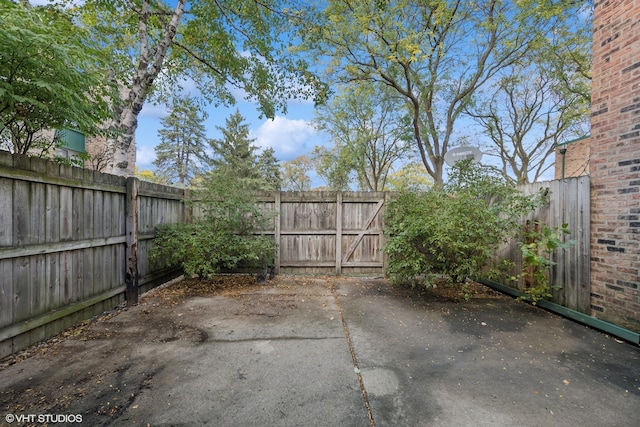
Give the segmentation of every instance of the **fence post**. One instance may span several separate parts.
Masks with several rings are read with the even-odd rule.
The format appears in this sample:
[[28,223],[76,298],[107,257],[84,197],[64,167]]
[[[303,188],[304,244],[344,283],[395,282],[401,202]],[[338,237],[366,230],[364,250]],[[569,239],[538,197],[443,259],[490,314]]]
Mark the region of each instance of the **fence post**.
[[192,222],[193,208],[188,203],[189,198],[190,200],[190,190],[186,188],[183,191],[183,200],[182,198],[183,206],[183,221],[186,225],[187,224]]
[[336,196],[336,215],[335,256],[335,274],[339,277],[342,273],[342,222],[343,200],[343,195],[342,191],[337,191]]
[[138,222],[139,200],[138,201],[139,182],[136,177],[128,177],[126,180],[126,207],[125,205],[126,219],[125,223],[126,229],[126,271],[125,275],[126,291],[126,300],[128,305],[134,305],[138,303],[139,294],[138,279],[138,235],[139,231]]
[[274,198],[274,211],[276,216],[274,219],[274,239],[277,246],[274,263],[274,272],[276,275],[280,274],[281,254],[280,250],[281,246],[281,223],[282,219],[281,204],[281,191],[276,191]]

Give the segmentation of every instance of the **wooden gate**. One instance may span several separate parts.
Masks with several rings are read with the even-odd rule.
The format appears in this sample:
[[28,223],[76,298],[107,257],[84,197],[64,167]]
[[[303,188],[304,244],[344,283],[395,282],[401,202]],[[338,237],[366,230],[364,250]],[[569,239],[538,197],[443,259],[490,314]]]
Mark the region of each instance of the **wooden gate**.
[[272,231],[275,239],[279,244],[279,250],[276,255],[275,266],[276,274],[384,274],[385,256],[381,250],[384,244],[383,225],[383,216],[385,204],[385,193],[355,192],[279,192],[261,196],[259,200],[269,210],[273,209],[276,214]]

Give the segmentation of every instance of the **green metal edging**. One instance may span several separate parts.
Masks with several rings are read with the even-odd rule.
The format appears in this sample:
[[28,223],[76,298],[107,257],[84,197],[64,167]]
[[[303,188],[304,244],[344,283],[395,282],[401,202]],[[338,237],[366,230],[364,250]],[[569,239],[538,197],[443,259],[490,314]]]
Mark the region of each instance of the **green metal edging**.
[[[537,301],[537,306],[555,313],[593,328],[610,334],[637,345],[640,345],[640,334],[591,316],[546,300]],[[485,279],[479,279],[478,282],[490,287],[503,293],[516,297],[526,296],[525,294],[513,288]]]

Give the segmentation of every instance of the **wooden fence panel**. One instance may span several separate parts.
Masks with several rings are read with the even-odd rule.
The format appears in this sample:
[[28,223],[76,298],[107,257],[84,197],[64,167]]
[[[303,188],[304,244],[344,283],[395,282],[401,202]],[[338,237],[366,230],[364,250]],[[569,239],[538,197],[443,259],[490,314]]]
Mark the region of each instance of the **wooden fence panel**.
[[[572,234],[564,236],[565,242],[576,241],[568,249],[556,251],[551,259],[556,263],[549,275],[550,285],[561,288],[552,292],[553,296],[552,301],[561,305],[586,314],[590,314],[590,183],[588,175],[575,178],[527,184],[519,187],[524,194],[534,194],[548,187],[549,192],[549,203],[537,210],[528,217],[523,219],[523,223],[537,221],[546,224],[552,228],[561,226],[566,223]],[[514,263],[516,267],[511,271],[512,275],[523,271],[523,266],[521,252],[515,240],[502,247],[498,253],[498,257],[506,259]],[[523,290],[526,285],[522,279],[516,283],[509,281],[506,277],[501,280],[502,284]]]
[[[111,308],[123,301],[127,283],[138,294],[180,275],[180,269],[151,265],[150,255],[157,224],[185,222],[200,214],[200,207],[186,207],[187,190],[98,173],[0,152],[0,300],[0,358],[60,331],[78,321]],[[256,195],[263,210],[273,213],[273,220],[262,233],[272,235],[279,244],[275,267],[277,273],[304,274],[384,274],[386,259],[381,249],[384,245],[384,213],[387,194],[352,192],[275,192]],[[554,293],[554,301],[588,314],[590,301],[589,284],[589,177],[581,177],[523,187],[523,192],[534,193],[545,187],[550,187],[551,201],[529,218],[542,221],[553,227],[567,222],[577,243],[568,250],[557,255],[550,283],[563,285],[562,289]],[[514,243],[501,248],[501,255],[521,265],[521,253]]]
[[[127,265],[127,237],[126,204],[131,198],[127,193],[124,178],[57,164],[40,159],[0,152],[0,357],[13,353],[35,342],[51,336],[79,321],[112,308],[124,300]],[[155,268],[149,264],[148,256],[155,226],[159,223],[183,221],[186,213],[183,201],[184,193],[182,189],[141,183],[142,194],[131,202],[135,205],[141,202],[145,207],[140,213],[146,235],[142,240],[142,250],[140,286],[146,290],[180,274],[178,269]],[[138,237],[138,229],[130,231]]]
[[139,185],[138,231],[139,235],[138,246],[138,271],[140,292],[144,292],[181,275],[181,270],[177,268],[169,268],[165,266],[152,264],[150,258],[155,230],[158,225],[185,222],[187,215],[184,201],[186,197],[184,189],[159,185],[150,182],[140,181]]

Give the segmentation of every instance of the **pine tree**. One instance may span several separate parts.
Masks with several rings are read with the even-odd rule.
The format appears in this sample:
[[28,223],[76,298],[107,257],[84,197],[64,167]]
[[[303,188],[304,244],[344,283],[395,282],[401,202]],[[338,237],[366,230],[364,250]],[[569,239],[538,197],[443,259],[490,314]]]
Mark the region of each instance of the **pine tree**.
[[279,163],[275,156],[275,150],[271,147],[264,150],[259,156],[257,165],[259,174],[264,179],[264,185],[262,190],[269,191],[277,191],[281,189],[282,179]]
[[154,162],[158,169],[158,174],[171,182],[176,182],[183,186],[188,184],[195,175],[199,173],[208,160],[205,149],[206,138],[204,122],[207,116],[200,108],[193,99],[186,97],[184,98],[175,98],[172,103],[172,108],[170,114],[161,120],[162,128],[158,132],[161,142],[155,149],[157,158]]
[[279,189],[281,181],[279,167],[273,149],[267,149],[261,155],[257,154],[258,147],[254,145],[255,139],[250,138],[249,124],[244,123],[245,118],[237,111],[226,119],[226,127],[217,127],[223,134],[222,139],[214,139],[210,140],[214,155],[210,163],[213,167],[212,178],[227,179],[232,179],[237,182],[239,186],[246,190],[252,191],[259,190],[272,190]]

